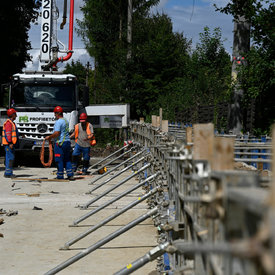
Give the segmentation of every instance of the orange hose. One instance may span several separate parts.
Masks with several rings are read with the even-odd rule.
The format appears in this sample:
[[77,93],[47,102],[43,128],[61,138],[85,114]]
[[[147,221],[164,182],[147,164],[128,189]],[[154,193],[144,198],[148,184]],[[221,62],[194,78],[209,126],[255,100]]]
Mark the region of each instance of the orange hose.
[[41,148],[40,155],[40,160],[43,166],[47,168],[49,168],[51,166],[53,159],[53,149],[52,144],[49,140],[49,158],[47,163],[45,163],[44,158],[45,150],[44,146],[45,148],[45,141],[47,140],[44,140]]

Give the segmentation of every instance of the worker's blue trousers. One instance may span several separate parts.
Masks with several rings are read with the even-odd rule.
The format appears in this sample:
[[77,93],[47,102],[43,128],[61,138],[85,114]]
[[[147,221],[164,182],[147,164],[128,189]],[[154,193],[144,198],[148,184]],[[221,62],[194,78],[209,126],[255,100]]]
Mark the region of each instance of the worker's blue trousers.
[[75,156],[80,156],[82,152],[83,156],[83,167],[82,172],[87,172],[89,166],[90,154],[90,147],[82,147],[80,146],[76,143],[74,150],[72,154],[73,158],[73,164],[72,162],[73,170],[76,171],[77,169],[77,162]]
[[66,170],[67,176],[69,177],[73,176],[72,163],[71,165],[70,154],[71,146],[70,141],[67,141],[63,142],[62,146],[60,146],[56,143],[55,142],[54,151],[55,161],[57,165],[58,170],[57,173],[57,178],[60,179],[64,179],[64,167]]
[[14,147],[12,150],[8,145],[5,145],[4,148],[6,153],[5,160],[5,176],[11,176],[13,173],[13,167],[15,156],[15,151]]

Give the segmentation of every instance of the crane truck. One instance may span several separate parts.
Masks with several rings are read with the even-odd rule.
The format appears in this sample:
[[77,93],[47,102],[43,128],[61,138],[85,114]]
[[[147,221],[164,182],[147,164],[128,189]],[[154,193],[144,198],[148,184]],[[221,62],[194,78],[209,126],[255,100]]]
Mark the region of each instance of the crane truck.
[[[52,133],[55,120],[53,112],[54,107],[60,105],[64,111],[63,115],[69,122],[69,130],[73,131],[75,124],[78,123],[78,117],[81,112],[87,113],[89,122],[93,124],[94,128],[128,128],[130,119],[130,108],[129,104],[89,105],[89,92],[86,86],[81,87],[78,83],[77,79],[74,75],[58,72],[57,64],[70,59],[73,53],[73,30],[74,8],[74,0],[70,0],[69,33],[68,49],[66,49],[64,44],[57,39],[57,20],[59,16],[58,8],[55,0],[42,0],[42,11],[39,67],[39,71],[27,71],[13,75],[12,80],[6,90],[8,94],[8,103],[6,108],[14,108],[17,112],[17,117],[15,121],[20,135],[19,147],[16,154],[31,152],[40,151],[44,138]],[[60,27],[62,30],[66,22],[67,6],[67,0],[63,0],[64,4],[63,19]],[[6,109],[0,109],[0,128],[7,118]],[[57,56],[62,53],[64,56]]]
[[[59,14],[58,8],[55,0],[42,0],[41,42],[39,64],[39,71],[26,71],[23,73],[14,74],[7,90],[9,96],[7,108],[14,108],[17,112],[17,117],[15,121],[20,135],[20,144],[19,151],[33,151],[40,150],[44,137],[52,133],[55,120],[53,112],[54,107],[60,105],[64,111],[64,116],[69,122],[69,127],[72,132],[74,126],[78,121],[78,114],[88,103],[88,92],[85,88],[81,96],[77,80],[75,76],[71,74],[65,74],[57,71],[57,63],[68,60],[72,56],[73,50],[73,28],[74,0],[70,0],[69,37],[68,49],[65,49],[64,44],[57,39],[57,21]],[[66,22],[67,4],[67,0],[64,0],[64,7],[63,20],[60,27],[63,28]],[[1,109],[1,125],[7,117],[6,110]],[[58,57],[59,52],[66,55],[62,57]]]

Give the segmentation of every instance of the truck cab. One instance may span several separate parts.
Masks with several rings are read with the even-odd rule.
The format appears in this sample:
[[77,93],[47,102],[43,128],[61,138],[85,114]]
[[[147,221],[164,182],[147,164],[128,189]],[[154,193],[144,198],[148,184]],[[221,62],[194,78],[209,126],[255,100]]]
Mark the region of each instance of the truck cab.
[[[17,117],[15,121],[20,135],[20,144],[18,150],[39,150],[45,137],[46,136],[52,134],[55,121],[53,110],[55,106],[61,106],[64,111],[64,117],[68,120],[70,132],[74,130],[74,126],[78,121],[78,112],[85,107],[84,104],[79,102],[79,91],[76,76],[69,74],[64,74],[57,72],[25,72],[25,73],[13,75],[9,90],[9,104],[8,108],[14,108],[17,112]],[[1,118],[7,118],[6,111],[1,111]]]

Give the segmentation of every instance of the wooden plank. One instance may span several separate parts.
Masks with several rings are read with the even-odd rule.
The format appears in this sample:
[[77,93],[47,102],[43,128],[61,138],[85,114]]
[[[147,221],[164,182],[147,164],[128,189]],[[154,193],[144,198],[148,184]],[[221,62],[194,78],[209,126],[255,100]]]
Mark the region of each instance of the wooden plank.
[[167,134],[168,130],[168,120],[162,120],[162,127],[161,128],[162,132],[166,132]]
[[187,144],[190,143],[192,143],[192,127],[187,127],[186,130],[186,140]]
[[153,127],[157,127],[157,116],[156,115],[152,115],[151,118],[152,121],[152,125]]
[[[159,111],[159,122],[160,130],[162,130],[162,108],[160,108]],[[168,131],[167,130],[167,132],[168,132]]]
[[160,117],[158,116],[156,116],[156,127],[160,127]]
[[211,169],[217,171],[233,170],[234,168],[234,138],[216,137],[214,139],[214,144],[213,157],[211,161]]
[[214,126],[211,122],[207,124],[195,124],[194,127],[194,138],[193,155],[193,159],[196,160],[206,160],[210,161],[212,160],[214,141]]

